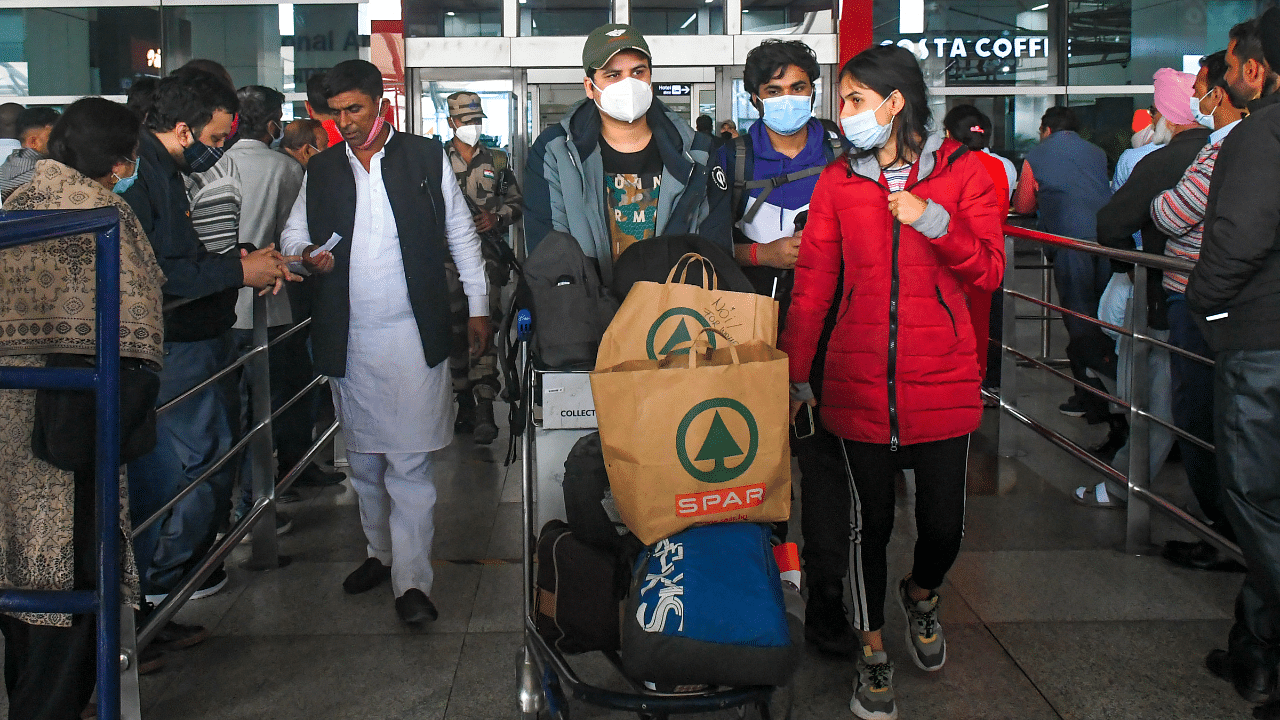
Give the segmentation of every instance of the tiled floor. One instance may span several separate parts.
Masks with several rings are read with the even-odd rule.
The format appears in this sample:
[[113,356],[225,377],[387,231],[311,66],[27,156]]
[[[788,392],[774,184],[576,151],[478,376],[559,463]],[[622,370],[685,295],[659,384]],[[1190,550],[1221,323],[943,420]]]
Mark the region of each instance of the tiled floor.
[[[309,493],[304,503],[286,507],[297,528],[281,542],[293,562],[283,569],[255,574],[232,562],[230,588],[216,597],[188,604],[179,619],[211,625],[215,636],[201,646],[172,654],[164,671],[143,679],[143,716],[149,720],[369,718],[475,720],[517,717],[514,665],[520,638],[519,508],[519,465],[503,469],[496,453],[461,439],[446,451],[453,467],[440,489],[437,581],[434,596],[442,617],[430,626],[414,631],[397,623],[387,587],[357,597],[343,594],[340,581],[364,556],[353,493],[343,488]],[[1178,571],[1156,557],[1132,557],[1121,552],[1124,512],[1087,509],[1070,502],[1069,491],[1090,477],[1035,437],[1025,439],[1026,459],[1012,461],[1017,481],[1009,493],[993,495],[995,416],[990,410],[983,432],[975,441],[966,545],[942,592],[949,643],[949,663],[939,674],[920,673],[905,657],[901,610],[889,602],[889,650],[898,661],[896,684],[902,717],[922,720],[1078,718],[1248,718],[1249,706],[1202,668],[1203,655],[1224,640],[1239,576]],[[793,688],[795,718],[848,718],[851,665],[807,652]],[[891,548],[894,574],[907,571],[912,527],[909,501],[903,500],[898,534]],[[623,717],[575,703],[574,717]],[[602,662],[585,660],[580,671],[587,677],[606,677]],[[1086,436],[1098,430],[1067,419],[1062,426]],[[1162,478],[1171,488],[1182,481],[1176,464]],[[1049,393],[1028,391],[1029,400],[1050,401]],[[1157,522],[1157,541],[1173,529]]]
[[[1123,554],[1124,512],[1079,507],[1070,500],[1075,486],[1097,481],[1089,470],[1029,432],[1018,430],[1022,453],[1001,468],[994,454],[998,416],[991,409],[973,443],[965,544],[942,592],[949,660],[942,672],[923,674],[905,658],[902,610],[888,602],[888,651],[897,661],[896,686],[902,718],[913,720],[1145,720],[1222,720],[1250,718],[1250,707],[1202,667],[1206,652],[1223,644],[1240,575],[1183,572],[1154,557]],[[397,623],[387,586],[358,597],[343,594],[340,580],[365,557],[354,494],[347,488],[307,491],[305,502],[285,507],[296,527],[281,543],[293,562],[283,569],[257,573],[241,569],[245,548],[228,564],[232,582],[221,595],[188,604],[178,619],[211,626],[215,636],[198,647],[171,654],[166,669],[142,680],[144,716],[147,720],[344,720],[349,719],[480,720],[517,717],[514,664],[520,640],[520,466],[501,466],[505,435],[491,448],[477,448],[463,437],[447,450],[448,472],[440,484],[435,599],[440,620],[417,631]],[[791,692],[796,719],[847,718],[852,666],[806,651]],[[1064,383],[1019,372],[1018,400],[1032,415],[1083,444],[1099,441],[1106,429],[1061,416],[1055,408],[1069,392]],[[907,572],[913,531],[909,498],[903,498],[891,553],[891,576]],[[1157,490],[1194,509],[1180,465],[1170,464],[1155,481]],[[607,678],[602,660],[587,658],[577,663],[584,677]],[[575,702],[574,718],[623,718]],[[1181,535],[1171,523],[1155,519],[1154,541]],[[999,495],[995,476],[1001,471],[1015,483]],[[1038,345],[1030,329],[1018,339],[1022,348]]]

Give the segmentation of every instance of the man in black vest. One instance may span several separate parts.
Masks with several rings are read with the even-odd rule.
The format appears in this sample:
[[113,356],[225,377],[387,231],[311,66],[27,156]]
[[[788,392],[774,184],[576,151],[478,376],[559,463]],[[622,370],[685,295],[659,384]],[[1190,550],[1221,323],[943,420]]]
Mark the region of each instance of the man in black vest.
[[353,486],[358,494],[369,558],[342,583],[347,593],[366,592],[391,578],[400,620],[411,624],[435,620],[438,614],[429,597],[433,579],[431,561],[437,459],[431,454],[452,442],[454,419],[448,359],[451,344],[449,302],[444,266],[450,259],[457,265],[469,306],[468,334],[473,357],[482,354],[491,336],[487,291],[479,240],[472,218],[439,141],[397,132],[385,124],[382,73],[365,60],[339,62],[325,77],[325,93],[345,141],[311,158],[304,184],[282,236],[282,246],[292,248],[314,275],[312,342],[316,371],[330,377],[335,405],[344,430]]

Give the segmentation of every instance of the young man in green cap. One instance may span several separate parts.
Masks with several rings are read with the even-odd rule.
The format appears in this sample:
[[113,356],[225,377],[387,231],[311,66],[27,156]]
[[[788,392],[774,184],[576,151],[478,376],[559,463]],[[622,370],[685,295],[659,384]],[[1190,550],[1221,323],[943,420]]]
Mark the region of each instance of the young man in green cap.
[[[513,256],[507,248],[506,230],[521,217],[522,198],[505,152],[487,147],[481,140],[482,121],[485,117],[479,95],[465,91],[451,94],[446,99],[449,113],[448,124],[455,136],[444,146],[451,166],[466,199],[482,241],[481,248],[489,285],[490,316],[495,325],[499,322],[501,288],[507,283],[511,269],[504,258]],[[468,302],[452,263],[446,263],[453,320],[454,343],[450,364],[459,409],[454,432],[471,433],[478,444],[490,444],[499,435],[492,404],[500,389],[496,349],[491,345],[485,354],[472,360],[467,336]]]
[[525,176],[525,226],[527,247],[531,251],[551,230],[572,234],[587,256],[597,259],[604,282],[612,281],[612,262],[632,243],[663,234],[698,233],[732,253],[729,181],[713,154],[711,137],[696,133],[688,122],[653,99],[650,50],[643,36],[629,25],[613,24],[597,28],[588,36],[583,53],[585,99],[571,108],[562,122],[545,130],[531,149]]

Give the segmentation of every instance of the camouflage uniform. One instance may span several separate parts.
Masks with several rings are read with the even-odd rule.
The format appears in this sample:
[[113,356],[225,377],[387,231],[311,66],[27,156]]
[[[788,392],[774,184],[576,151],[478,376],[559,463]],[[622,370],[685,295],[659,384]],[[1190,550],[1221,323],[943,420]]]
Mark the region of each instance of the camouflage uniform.
[[[501,320],[500,300],[502,287],[507,281],[511,269],[501,262],[497,244],[507,244],[507,230],[521,215],[522,198],[506,154],[499,150],[492,150],[482,144],[476,146],[470,163],[465,162],[453,142],[445,144],[448,156],[464,195],[471,202],[473,214],[478,210],[491,212],[500,217],[498,227],[482,235],[482,250],[490,291],[490,313],[495,327]],[[471,361],[467,336],[468,306],[457,272],[452,263],[446,263],[446,274],[449,285],[454,332],[454,346],[450,364],[455,392],[461,394],[469,391],[482,400],[493,400],[501,388],[495,349],[491,348],[482,358]],[[451,112],[456,104],[450,99]],[[500,192],[503,183],[506,191]]]

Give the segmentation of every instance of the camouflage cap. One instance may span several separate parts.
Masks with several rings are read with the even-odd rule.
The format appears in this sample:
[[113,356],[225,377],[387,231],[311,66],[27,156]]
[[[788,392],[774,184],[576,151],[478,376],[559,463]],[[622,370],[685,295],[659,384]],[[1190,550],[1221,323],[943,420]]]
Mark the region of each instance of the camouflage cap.
[[653,59],[648,45],[641,33],[631,26],[624,24],[609,24],[597,28],[589,34],[583,48],[583,62],[584,70],[587,74],[606,65],[613,56],[624,50],[636,50]]
[[465,123],[477,118],[487,118],[482,109],[480,97],[476,93],[463,91],[451,94],[446,99],[449,117],[461,123]]

